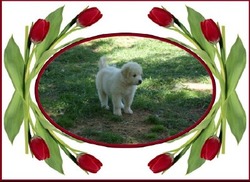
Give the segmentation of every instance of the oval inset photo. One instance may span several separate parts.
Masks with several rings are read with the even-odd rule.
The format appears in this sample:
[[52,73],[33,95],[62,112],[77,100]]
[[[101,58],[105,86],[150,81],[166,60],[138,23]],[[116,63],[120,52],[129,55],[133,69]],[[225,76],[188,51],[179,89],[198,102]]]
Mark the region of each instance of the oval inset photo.
[[210,71],[203,62],[195,54],[181,46],[168,40],[150,35],[138,34],[107,34],[83,40],[62,50],[48,61],[40,72],[36,84],[36,97],[40,108],[48,120],[64,132],[87,142],[116,147],[125,146],[143,146],[160,143],[173,139],[189,131],[202,121],[211,109],[215,96],[215,86],[214,79]]

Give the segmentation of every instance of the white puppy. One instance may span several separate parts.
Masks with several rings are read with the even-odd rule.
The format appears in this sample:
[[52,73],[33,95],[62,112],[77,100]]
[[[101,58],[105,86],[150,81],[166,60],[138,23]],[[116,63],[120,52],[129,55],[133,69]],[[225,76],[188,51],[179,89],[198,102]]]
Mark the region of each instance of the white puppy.
[[108,102],[108,96],[111,96],[113,105],[113,114],[121,116],[122,114],[121,109],[123,108],[125,113],[133,114],[133,111],[131,110],[131,106],[137,86],[142,83],[142,70],[141,66],[137,63],[133,62],[129,62],[123,65],[121,69],[111,66],[106,65],[106,58],[101,56],[99,63],[99,71],[96,77],[96,86],[101,104],[102,107],[109,109]]

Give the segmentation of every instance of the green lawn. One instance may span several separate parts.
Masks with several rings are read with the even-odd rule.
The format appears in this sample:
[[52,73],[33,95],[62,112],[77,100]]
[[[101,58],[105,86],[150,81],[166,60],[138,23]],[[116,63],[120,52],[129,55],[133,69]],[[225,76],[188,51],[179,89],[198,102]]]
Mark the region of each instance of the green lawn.
[[[152,39],[135,37],[115,37],[94,40],[77,46],[68,50],[55,59],[47,68],[40,80],[39,89],[40,100],[43,107],[53,120],[66,129],[76,134],[92,140],[108,143],[145,143],[166,138],[175,134],[194,124],[204,113],[207,109],[212,97],[211,90],[204,90],[183,88],[178,86],[187,83],[195,83],[210,84],[211,80],[206,70],[198,61],[185,51],[177,47],[167,43]],[[106,54],[110,60],[110,64],[114,64],[118,67],[131,60],[135,61],[141,65],[143,69],[143,83],[139,85],[132,105],[133,115],[124,114],[120,117],[112,115],[112,110],[101,109],[95,85],[95,76],[98,71],[97,65],[99,58]]]

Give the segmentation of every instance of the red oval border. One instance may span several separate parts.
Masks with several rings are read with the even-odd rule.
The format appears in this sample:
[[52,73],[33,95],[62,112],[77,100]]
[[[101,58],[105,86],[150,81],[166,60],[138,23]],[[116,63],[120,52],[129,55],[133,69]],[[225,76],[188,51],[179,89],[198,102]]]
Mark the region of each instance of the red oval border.
[[[79,140],[92,144],[109,147],[116,148],[131,148],[144,147],[152,145],[159,144],[172,140],[188,132],[192,129],[196,127],[199,123],[201,123],[203,119],[207,116],[211,109],[214,103],[216,95],[216,85],[215,80],[211,71],[202,59],[195,54],[195,53],[183,46],[177,43],[165,38],[159,37],[153,35],[137,33],[111,33],[109,34],[103,34],[83,39],[67,46],[56,53],[46,62],[38,74],[37,78],[35,82],[35,98],[37,102],[38,106],[45,117],[52,124],[58,129],[70,136]],[[190,54],[195,58],[201,63],[208,73],[212,82],[213,92],[211,101],[206,111],[199,119],[195,124],[176,134],[165,139],[155,141],[143,144],[112,144],[101,142],[99,142],[81,137],[75,134],[70,132],[59,125],[51,118],[49,116],[45,111],[42,106],[39,97],[38,86],[42,75],[47,67],[54,59],[67,50],[82,43],[101,38],[116,37],[118,36],[132,36],[136,37],[149,38],[159,40],[176,46],[184,50]]]

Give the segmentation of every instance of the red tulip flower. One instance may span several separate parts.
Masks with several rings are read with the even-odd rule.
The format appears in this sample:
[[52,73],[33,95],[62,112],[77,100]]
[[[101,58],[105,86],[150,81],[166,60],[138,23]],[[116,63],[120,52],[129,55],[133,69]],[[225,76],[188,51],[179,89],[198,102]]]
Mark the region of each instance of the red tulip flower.
[[149,168],[155,173],[160,173],[158,172],[164,171],[168,169],[172,166],[174,159],[172,155],[170,154],[161,154],[157,156],[148,163]]
[[220,139],[216,136],[211,136],[213,137],[208,138],[205,142],[202,148],[201,152],[200,157],[207,160],[212,160],[216,156],[220,149],[221,145]]
[[44,160],[50,157],[50,153],[47,145],[43,139],[40,137],[36,136],[31,139],[29,144],[31,152],[32,152],[35,157],[39,160]]
[[174,24],[174,19],[171,13],[163,9],[156,7],[154,7],[150,12],[148,15],[148,16],[152,21],[161,26],[165,27],[169,27]]
[[49,22],[43,19],[38,19],[32,27],[30,31],[30,39],[34,44],[42,42],[45,38],[49,30],[50,24]]
[[88,171],[92,173],[97,173],[100,169],[102,165],[102,163],[97,159],[93,156],[89,154],[83,154],[85,153],[81,154],[77,157],[77,162],[80,167],[84,170]]
[[77,24],[82,27],[85,27],[90,26],[95,23],[100,19],[101,19],[103,15],[101,13],[98,8],[94,7],[92,8],[90,8],[83,11],[78,15],[77,20]]
[[202,21],[200,24],[202,32],[208,42],[216,44],[215,43],[219,42],[220,38],[221,38],[221,34],[219,28],[215,22],[211,19],[207,19],[207,20]]

